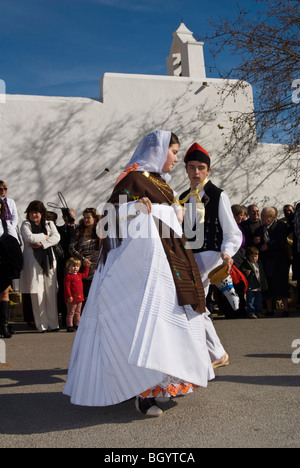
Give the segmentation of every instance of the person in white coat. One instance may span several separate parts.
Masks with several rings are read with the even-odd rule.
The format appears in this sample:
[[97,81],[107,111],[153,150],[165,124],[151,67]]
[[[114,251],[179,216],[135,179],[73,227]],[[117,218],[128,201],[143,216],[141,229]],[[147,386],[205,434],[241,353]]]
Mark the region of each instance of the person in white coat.
[[57,306],[57,276],[56,269],[57,265],[55,256],[52,247],[56,245],[60,240],[60,236],[53,221],[46,221],[46,209],[43,203],[39,201],[32,201],[26,209],[27,219],[22,223],[21,232],[24,244],[24,268],[21,274],[20,283],[20,292],[30,294],[34,318],[36,327],[40,332],[51,331],[55,331],[59,329]]

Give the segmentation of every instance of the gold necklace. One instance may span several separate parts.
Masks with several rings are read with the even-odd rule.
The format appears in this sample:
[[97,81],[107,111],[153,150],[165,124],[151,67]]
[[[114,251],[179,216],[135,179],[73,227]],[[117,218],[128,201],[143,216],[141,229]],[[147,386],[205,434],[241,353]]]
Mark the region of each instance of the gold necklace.
[[169,186],[166,182],[162,182],[152,177],[148,171],[144,171],[143,174],[143,175],[149,179],[166,199],[169,203],[171,205],[177,202],[174,196],[172,201],[168,198],[166,194],[162,189],[163,188],[168,190],[169,189],[171,190]]

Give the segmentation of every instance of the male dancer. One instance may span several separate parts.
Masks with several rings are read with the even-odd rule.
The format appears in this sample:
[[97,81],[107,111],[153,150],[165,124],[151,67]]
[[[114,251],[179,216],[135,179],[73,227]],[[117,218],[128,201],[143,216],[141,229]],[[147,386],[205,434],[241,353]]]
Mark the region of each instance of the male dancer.
[[[233,262],[232,256],[240,249],[242,241],[242,235],[233,216],[228,195],[222,190],[215,186],[208,178],[211,172],[211,160],[209,154],[198,143],[194,143],[188,150],[184,159],[186,171],[190,181],[190,189],[181,194],[180,199],[182,204],[188,203],[192,205],[185,215],[185,232],[187,234],[186,223],[189,223],[190,229],[197,235],[191,239],[191,245],[198,265],[206,295],[207,296],[210,284],[208,274],[215,268],[223,263],[228,263],[228,273],[230,273]],[[207,342],[214,368],[229,364],[229,357],[221,344],[207,311],[205,319]]]

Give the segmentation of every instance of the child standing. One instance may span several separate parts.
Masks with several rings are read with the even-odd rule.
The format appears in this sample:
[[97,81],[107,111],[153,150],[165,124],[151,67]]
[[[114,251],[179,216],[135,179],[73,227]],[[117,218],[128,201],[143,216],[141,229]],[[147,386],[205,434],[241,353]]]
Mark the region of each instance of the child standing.
[[89,272],[89,267],[84,267],[82,273],[79,273],[81,265],[81,261],[78,259],[73,257],[68,259],[66,263],[64,282],[64,288],[65,300],[67,307],[67,316],[66,320],[67,326],[67,332],[73,332],[77,330],[80,320],[81,313],[82,303],[85,300],[83,292],[83,284],[82,280],[88,276]]
[[266,277],[263,269],[262,264],[259,259],[259,250],[255,247],[249,247],[246,252],[246,258],[242,265],[241,270],[247,278],[249,284],[247,293],[247,314],[250,319],[254,319],[258,318],[261,314],[262,302],[262,292],[268,289]]

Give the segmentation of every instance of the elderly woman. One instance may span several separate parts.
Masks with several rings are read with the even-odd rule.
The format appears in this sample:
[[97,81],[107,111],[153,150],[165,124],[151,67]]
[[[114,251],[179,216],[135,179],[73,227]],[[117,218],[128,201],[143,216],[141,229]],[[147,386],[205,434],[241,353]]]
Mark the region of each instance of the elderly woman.
[[[19,259],[14,257],[15,249],[17,249],[17,253],[21,258],[21,251],[17,239],[17,235],[13,226],[5,220],[7,212],[5,203],[0,197],[0,336],[4,338],[10,338],[11,334],[9,330],[8,322],[9,318],[9,289],[12,279],[17,277],[19,272],[14,273],[16,261]],[[11,235],[13,239],[8,239]]]
[[30,203],[26,210],[27,218],[22,224],[21,228],[21,232],[24,243],[24,268],[21,275],[20,282],[20,291],[23,293],[30,293],[33,313],[36,327],[40,332],[55,331],[59,329],[57,306],[57,288],[56,261],[52,247],[59,242],[60,236],[53,222],[46,220],[46,208],[42,202],[35,200]]
[[272,207],[265,207],[261,213],[261,220],[264,227],[264,242],[261,248],[261,259],[267,279],[268,285],[268,289],[265,294],[267,306],[267,316],[271,316],[274,315],[273,308],[273,300],[282,299],[284,308],[282,315],[284,317],[289,316],[288,307],[289,285],[288,281],[289,263],[286,247],[287,229],[285,224],[277,221],[277,215],[276,210]]

